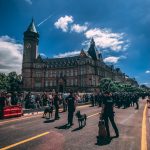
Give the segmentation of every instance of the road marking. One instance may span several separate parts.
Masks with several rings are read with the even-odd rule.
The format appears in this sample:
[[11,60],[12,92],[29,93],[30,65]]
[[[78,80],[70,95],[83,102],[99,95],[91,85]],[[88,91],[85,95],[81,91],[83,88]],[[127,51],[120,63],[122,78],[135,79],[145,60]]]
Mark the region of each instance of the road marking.
[[0,122],[0,125],[5,125],[3,124],[8,123],[22,120],[27,119],[32,117],[36,117],[40,115],[41,114],[34,116],[27,116],[23,118],[19,118],[11,120]]
[[137,109],[135,112],[131,114],[126,118],[119,123],[122,124],[123,124],[133,117],[138,111]]
[[5,147],[0,149],[1,150],[8,150],[9,149],[17,146],[28,142],[41,137],[46,135],[50,133],[51,132],[47,132],[43,133],[33,137],[27,139],[16,143]]
[[99,112],[88,116],[87,118],[89,118],[97,115],[100,114]]
[[82,108],[91,106],[89,103],[88,105],[78,106],[76,107],[78,108]]
[[147,150],[147,140],[146,127],[146,115],[147,105],[146,103],[143,113],[142,127],[142,131],[141,144],[141,150]]
[[[12,120],[8,120],[0,122],[0,125],[4,125],[5,123],[9,123],[22,120],[30,118],[33,118],[41,115],[43,112],[39,112],[38,114],[34,115],[24,116],[26,117],[14,119]],[[77,106],[77,108],[83,108],[91,106],[88,104],[89,105]],[[63,109],[60,109],[61,112]],[[36,113],[36,112],[35,111],[35,113]]]

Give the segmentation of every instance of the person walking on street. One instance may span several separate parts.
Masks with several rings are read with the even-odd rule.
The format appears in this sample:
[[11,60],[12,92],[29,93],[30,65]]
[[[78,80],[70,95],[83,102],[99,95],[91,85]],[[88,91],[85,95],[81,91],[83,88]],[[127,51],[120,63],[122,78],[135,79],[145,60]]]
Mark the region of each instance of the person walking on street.
[[106,91],[104,95],[104,97],[102,105],[102,110],[101,115],[102,113],[102,118],[104,119],[105,123],[105,125],[107,133],[107,137],[110,138],[110,135],[109,124],[108,120],[110,120],[111,123],[114,130],[116,134],[116,137],[119,137],[119,132],[114,119],[114,113],[113,106],[114,104],[112,96],[110,92]]
[[54,101],[55,111],[55,120],[58,120],[60,118],[59,115],[59,100],[58,93],[57,91],[54,97]]
[[70,91],[70,95],[66,98],[68,107],[68,126],[72,126],[73,124],[73,117],[75,110],[75,96],[74,98],[73,93],[74,92]]

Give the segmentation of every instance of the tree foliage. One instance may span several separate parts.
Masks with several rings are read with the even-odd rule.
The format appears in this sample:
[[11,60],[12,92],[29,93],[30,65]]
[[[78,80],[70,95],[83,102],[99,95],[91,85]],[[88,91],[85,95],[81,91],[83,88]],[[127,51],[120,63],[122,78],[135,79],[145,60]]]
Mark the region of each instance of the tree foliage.
[[108,78],[103,78],[100,82],[99,87],[101,91],[105,91],[116,92],[145,92],[145,89],[141,87],[137,87],[130,84],[121,83],[121,82],[114,81]]
[[11,92],[18,91],[16,92],[21,91],[22,79],[21,75],[17,75],[17,73],[15,72],[11,72],[7,75],[3,73],[0,73],[0,90],[3,91],[7,91]]

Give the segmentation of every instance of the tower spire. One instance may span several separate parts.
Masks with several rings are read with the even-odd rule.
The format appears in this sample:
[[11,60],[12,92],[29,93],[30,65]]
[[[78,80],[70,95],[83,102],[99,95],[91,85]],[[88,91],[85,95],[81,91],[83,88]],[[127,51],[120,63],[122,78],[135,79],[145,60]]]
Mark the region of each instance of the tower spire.
[[91,47],[92,45],[95,46],[95,42],[93,38],[93,36],[90,43]]
[[93,38],[92,37],[90,44],[90,46],[88,52],[91,57],[95,60],[98,60],[99,59],[98,52],[96,49],[95,44],[95,42]]
[[38,33],[36,29],[33,17],[32,16],[32,20],[30,24],[27,29],[27,31],[31,32]]

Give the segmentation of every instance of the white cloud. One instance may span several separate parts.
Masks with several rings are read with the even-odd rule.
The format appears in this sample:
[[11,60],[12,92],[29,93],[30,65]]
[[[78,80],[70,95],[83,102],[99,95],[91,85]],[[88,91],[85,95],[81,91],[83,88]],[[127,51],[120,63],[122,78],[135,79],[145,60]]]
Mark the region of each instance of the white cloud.
[[150,83],[146,82],[140,84],[143,85],[144,85],[150,88]]
[[67,32],[68,30],[68,26],[70,23],[74,23],[72,22],[74,21],[72,16],[68,16],[66,15],[65,17],[61,17],[57,20],[58,21],[54,23],[55,27],[58,29],[62,29],[63,32]]
[[114,63],[117,63],[119,59],[119,57],[115,57],[111,56],[106,58],[105,57],[104,62]]
[[78,24],[73,24],[71,28],[71,32],[72,31],[79,33],[86,31],[88,27],[85,25],[82,26]]
[[[114,33],[109,29],[93,28],[95,29],[91,29],[85,32],[85,34],[86,38],[90,40],[92,38],[94,38],[95,42],[97,47],[104,48],[110,48],[112,50],[117,52],[126,50],[128,46],[129,42],[128,44],[129,41],[126,40],[125,42],[124,38],[125,34],[123,33]],[[86,41],[85,44],[89,43],[89,41]]]
[[106,58],[105,57],[104,62],[108,63],[112,63],[116,64],[120,59],[126,59],[128,57],[124,56],[120,56],[118,57],[112,56],[110,56]]
[[60,54],[54,56],[54,58],[58,58],[71,57],[75,56],[80,54],[81,51],[76,50],[74,51],[64,53],[60,53]]
[[42,58],[46,58],[47,57],[44,53],[40,53],[40,55]]
[[147,74],[150,74],[150,70],[148,70],[144,72]]
[[26,2],[31,5],[32,5],[32,1],[30,0],[25,0],[25,2]]
[[22,44],[17,43],[16,40],[6,35],[5,36],[1,36],[0,39],[0,72],[8,73],[12,71],[16,71],[17,73],[21,73],[22,57],[23,48]]
[[148,85],[150,84],[146,82],[140,84]]

